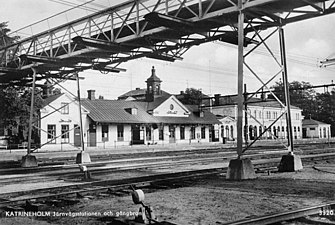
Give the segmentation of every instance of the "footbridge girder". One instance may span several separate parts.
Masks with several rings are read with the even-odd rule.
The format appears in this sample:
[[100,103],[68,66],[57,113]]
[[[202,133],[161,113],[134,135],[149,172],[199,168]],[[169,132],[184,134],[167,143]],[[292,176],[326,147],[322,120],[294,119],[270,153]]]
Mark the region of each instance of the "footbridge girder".
[[[124,70],[119,68],[121,63],[137,58],[146,57],[170,61],[181,59],[183,54],[192,46],[214,41],[221,41],[238,45],[237,28],[239,9],[237,0],[182,0],[178,1],[162,0],[137,0],[135,1],[127,1],[119,5],[111,7],[93,14],[21,40],[15,43],[0,49],[0,84],[24,84],[32,81],[32,72],[31,67],[35,67],[39,75],[36,79],[43,79],[53,77],[65,79],[75,72],[91,69],[110,72],[119,72]],[[320,0],[247,0],[243,5],[245,37],[244,46],[259,42],[256,33],[269,28],[332,13],[335,11],[334,1]]]

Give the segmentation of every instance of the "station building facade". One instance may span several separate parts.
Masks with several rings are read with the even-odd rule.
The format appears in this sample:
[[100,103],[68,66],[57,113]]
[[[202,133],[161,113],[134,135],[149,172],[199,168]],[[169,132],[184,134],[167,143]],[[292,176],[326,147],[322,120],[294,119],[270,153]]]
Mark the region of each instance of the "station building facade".
[[[243,118],[244,130],[243,138],[245,139],[247,134],[247,140],[253,140],[268,128],[268,131],[264,133],[260,139],[287,139],[287,132],[286,117],[284,116],[280,117],[284,111],[280,104],[275,100],[269,99],[254,98],[251,102],[247,104],[247,116]],[[217,95],[212,105],[206,104],[208,110],[215,114],[221,123],[221,130],[220,132],[226,140],[236,140],[237,136],[237,108],[237,96],[219,96]],[[303,118],[301,109],[291,105],[291,117],[293,137],[295,139],[302,139],[302,122]],[[276,122],[272,124],[275,120]]]
[[[154,68],[152,68],[152,75],[146,80],[147,86],[145,91],[138,89],[124,94],[116,100],[95,99],[95,90],[89,90],[87,98],[81,100],[81,106],[85,146],[89,147],[108,148],[114,148],[120,146],[143,145],[191,144],[215,142],[220,142],[220,124],[215,115],[208,111],[203,111],[196,105],[183,105],[175,96],[161,90],[161,81],[157,76]],[[47,131],[40,134],[42,146],[41,149],[56,149],[61,150],[72,149],[81,146],[79,111],[78,101],[74,98],[66,94],[59,94],[50,97],[45,100],[45,105],[41,110],[41,130]],[[128,93],[137,93],[139,90],[143,94],[137,95],[131,95]]]

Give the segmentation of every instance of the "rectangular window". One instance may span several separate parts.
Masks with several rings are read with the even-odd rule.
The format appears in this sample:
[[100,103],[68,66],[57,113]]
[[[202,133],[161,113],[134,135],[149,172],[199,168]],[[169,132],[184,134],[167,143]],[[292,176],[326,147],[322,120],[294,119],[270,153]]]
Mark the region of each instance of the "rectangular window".
[[49,143],[56,143],[55,136],[56,138],[56,125],[47,125],[47,138]]
[[195,127],[192,126],[190,130],[190,139],[195,139]]
[[201,127],[201,139],[205,139],[206,137],[206,127]]
[[108,135],[109,137],[108,132],[109,126],[107,125],[102,125],[102,140],[103,142],[107,142],[108,140]]
[[180,128],[180,139],[183,140],[185,139],[185,128],[186,127],[182,126]]
[[124,141],[124,126],[122,125],[117,125],[117,140],[120,141]]
[[69,103],[61,103],[61,110],[60,108],[61,114],[69,114]]
[[69,125],[61,125],[61,142],[64,143],[69,143]]
[[163,126],[159,128],[159,140],[164,140],[164,127]]

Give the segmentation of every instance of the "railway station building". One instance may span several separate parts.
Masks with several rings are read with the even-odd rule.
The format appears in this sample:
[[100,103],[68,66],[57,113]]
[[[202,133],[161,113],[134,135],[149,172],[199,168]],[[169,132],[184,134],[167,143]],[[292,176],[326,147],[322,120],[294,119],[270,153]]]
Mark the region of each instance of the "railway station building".
[[[275,100],[262,98],[253,98],[247,105],[247,116],[243,118],[243,122],[245,129],[243,137],[249,140],[253,140],[258,136],[263,133],[265,129],[269,128],[267,132],[262,135],[261,139],[265,140],[278,139],[287,139],[287,134],[286,117],[284,116],[277,120],[277,119],[284,111],[281,105]],[[237,120],[236,122],[237,114],[237,96],[225,96],[215,95],[213,104],[205,103],[207,109],[217,116],[221,123],[220,132],[225,139],[226,140],[231,141],[236,140],[237,134]],[[291,105],[291,114],[293,139],[302,139],[302,122],[303,118],[301,109]],[[276,122],[272,124],[275,120]]]
[[[146,81],[147,85],[146,90],[138,89],[126,93],[120,96],[118,100],[108,100],[96,98],[94,90],[89,90],[87,98],[81,100],[81,106],[85,147],[114,148],[121,146],[144,145],[192,144],[197,144],[213,142],[220,142],[222,139],[220,133],[220,123],[214,114],[209,111],[203,111],[198,105],[183,105],[175,96],[161,90],[161,81],[156,74],[155,68],[152,68],[151,75]],[[78,101],[72,96],[63,93],[48,97],[45,101],[45,105],[41,110],[41,130],[47,131],[40,134],[41,140],[41,144],[46,143],[41,149],[51,150],[55,149],[62,150],[72,149],[81,146],[79,111]]]

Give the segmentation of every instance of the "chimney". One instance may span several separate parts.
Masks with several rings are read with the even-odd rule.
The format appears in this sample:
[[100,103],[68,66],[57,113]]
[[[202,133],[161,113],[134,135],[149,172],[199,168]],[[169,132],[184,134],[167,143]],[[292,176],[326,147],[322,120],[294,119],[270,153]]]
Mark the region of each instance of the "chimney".
[[220,100],[221,94],[215,94],[214,97],[214,105],[216,105],[216,106],[220,104]]
[[50,82],[48,81],[46,81],[43,86],[42,90],[43,96],[43,98],[47,98],[53,95],[53,88]]
[[88,99],[91,100],[95,100],[95,90],[87,90],[88,94]]

